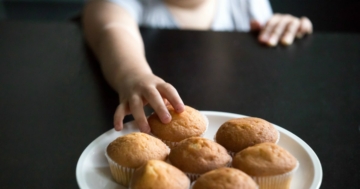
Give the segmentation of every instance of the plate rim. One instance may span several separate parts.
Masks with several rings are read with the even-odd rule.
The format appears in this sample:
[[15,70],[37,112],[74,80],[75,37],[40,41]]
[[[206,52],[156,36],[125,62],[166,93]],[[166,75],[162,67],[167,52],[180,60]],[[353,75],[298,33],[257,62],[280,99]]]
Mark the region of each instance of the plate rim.
[[[286,134],[295,140],[300,143],[300,144],[306,151],[310,157],[311,160],[314,167],[314,179],[312,180],[318,180],[318,182],[312,182],[312,183],[309,189],[319,189],[321,185],[323,177],[322,165],[318,157],[312,148],[304,141],[299,137],[291,132],[271,122],[272,124],[276,126],[277,129]],[[80,172],[83,168],[83,162],[85,162],[85,160],[86,156],[95,144],[108,133],[112,132],[115,129],[111,129],[103,133],[90,143],[81,154],[81,155],[77,162],[76,169],[76,178],[79,188],[83,189],[88,186],[87,185],[85,181],[85,179],[81,180],[78,179],[81,177],[81,172]],[[199,111],[207,116],[223,116],[236,118],[239,117],[250,117],[248,116],[243,114],[239,114],[227,112],[201,110],[199,110]],[[132,122],[128,122],[126,123],[130,123]]]

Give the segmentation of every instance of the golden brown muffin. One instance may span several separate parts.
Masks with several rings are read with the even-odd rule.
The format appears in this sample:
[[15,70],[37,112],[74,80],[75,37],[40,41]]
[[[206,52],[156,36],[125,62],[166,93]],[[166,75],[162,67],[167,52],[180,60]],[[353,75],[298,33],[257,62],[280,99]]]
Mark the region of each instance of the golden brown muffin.
[[258,189],[257,185],[253,179],[249,176],[243,172],[237,169],[224,167],[225,168],[219,168],[208,172],[200,176],[193,184],[192,189],[220,189],[218,188],[225,189]]
[[135,171],[130,183],[130,189],[188,189],[190,185],[190,181],[188,177],[181,171],[175,167],[163,161],[157,160],[149,160],[148,162],[139,168]]
[[298,162],[296,158],[285,149],[273,143],[262,143],[247,148],[239,152],[234,156],[232,164],[234,168],[241,170],[251,176],[258,184],[262,188],[286,189],[290,188],[291,179],[298,166]]
[[160,140],[150,135],[143,133],[135,132],[119,137],[109,144],[106,150],[106,156],[108,160],[112,174],[115,180],[119,183],[127,187],[134,171],[149,160],[154,159],[162,160],[166,160],[169,153],[169,148]]
[[148,122],[151,129],[152,134],[165,142],[171,148],[175,145],[182,140],[187,138],[196,136],[200,136],[206,131],[208,124],[207,118],[203,115],[197,110],[189,106],[185,106],[185,110],[181,113],[176,113],[173,107],[169,105],[167,107],[172,117],[171,123],[166,124],[162,123],[156,113],[153,114],[148,117]]
[[261,143],[266,142],[270,142],[274,143],[279,139],[279,134],[276,128],[270,123],[263,119],[252,117],[247,117],[243,118],[237,118],[229,120],[222,124],[218,130],[216,134],[215,140],[224,147],[231,152],[233,152],[232,155],[250,146]]
[[197,179],[200,175],[204,173],[217,168],[229,166],[231,162],[231,156],[227,152],[225,148],[215,142],[205,138],[199,137],[192,137],[184,140],[180,142],[177,146],[172,149],[169,155],[169,160],[171,163],[173,165],[186,173],[192,181]]

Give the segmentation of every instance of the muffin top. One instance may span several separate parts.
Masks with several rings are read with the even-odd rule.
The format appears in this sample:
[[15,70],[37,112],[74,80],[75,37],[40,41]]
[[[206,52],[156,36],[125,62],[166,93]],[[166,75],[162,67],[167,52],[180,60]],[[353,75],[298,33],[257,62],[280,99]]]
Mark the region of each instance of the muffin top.
[[169,105],[167,107],[172,117],[171,123],[166,124],[162,123],[156,113],[153,114],[148,117],[148,122],[152,133],[160,139],[169,141],[174,142],[179,142],[184,139],[194,136],[201,136],[206,130],[207,126],[207,122],[205,117],[197,110],[189,106],[185,106],[185,110],[181,113],[176,113],[173,107]]
[[122,166],[133,168],[137,168],[148,161],[152,159],[165,160],[169,153],[169,148],[160,140],[150,135],[143,133],[135,132],[119,137],[109,144],[106,150],[109,157],[115,162]]
[[179,143],[179,145],[172,149],[170,153],[169,158],[171,164],[175,166],[181,170],[188,173],[194,173],[201,174],[214,169],[227,166],[231,161],[231,156],[227,152],[225,148],[218,144],[208,139],[200,137],[191,137],[184,140]]
[[287,173],[291,171],[296,167],[298,163],[296,158],[285,149],[273,143],[262,143],[247,148],[239,152],[234,156],[232,164],[234,168],[238,168],[249,175],[254,176],[270,176],[282,174]]
[[194,184],[192,189],[217,189],[221,188],[222,189],[257,189],[257,185],[253,179],[249,176],[243,172],[237,169],[225,167],[223,168],[219,168],[208,172],[202,175],[198,178]]
[[218,130],[216,134],[216,141],[223,146],[228,150],[236,153],[250,146],[260,143],[266,142],[270,142],[275,143],[279,137],[278,132],[274,126],[270,123],[265,120],[259,118],[251,117],[247,117],[243,118],[237,118],[229,120],[222,124]]
[[175,167],[163,161],[157,160],[149,160],[148,162],[136,170],[130,182],[130,189],[188,189],[190,185],[190,181],[188,177],[181,171]]

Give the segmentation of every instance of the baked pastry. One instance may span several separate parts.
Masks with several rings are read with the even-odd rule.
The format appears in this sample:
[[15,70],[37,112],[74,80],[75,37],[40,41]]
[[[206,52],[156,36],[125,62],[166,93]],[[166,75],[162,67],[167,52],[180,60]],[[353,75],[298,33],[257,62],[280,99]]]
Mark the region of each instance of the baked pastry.
[[222,167],[230,166],[232,157],[227,153],[226,149],[217,143],[211,140],[205,138],[199,137],[190,137],[182,141],[175,147],[171,151],[169,155],[169,159],[170,163],[184,172],[185,172],[190,179],[192,181],[196,180],[200,175],[209,171]]
[[138,132],[134,132],[117,138],[108,145],[105,154],[107,158],[113,178],[120,184],[127,187],[134,171],[149,160],[153,159],[162,160],[166,160],[168,156],[170,149],[160,140],[150,135],[143,133]]
[[148,162],[136,170],[130,182],[130,189],[188,189],[190,186],[190,181],[188,177],[181,171],[177,168],[163,161],[159,160],[149,160]]
[[191,137],[202,136],[206,130],[208,125],[208,121],[206,117],[197,110],[189,106],[185,106],[185,110],[181,113],[176,113],[172,106],[168,105],[167,107],[170,114],[171,114],[172,118],[171,122],[167,124],[162,123],[156,113],[154,113],[148,117],[148,122],[151,129],[152,134],[160,139],[165,143],[171,148],[175,146],[182,140]]
[[249,176],[243,172],[237,169],[233,168],[223,167],[225,168],[219,168],[208,172],[200,176],[192,185],[192,189],[220,189],[218,188],[225,189],[257,189],[258,187],[254,180]]
[[261,143],[265,142],[269,142],[276,143],[280,136],[277,130],[272,124],[267,121],[263,119],[252,117],[246,117],[242,118],[237,118],[229,120],[222,124],[217,131],[215,138],[216,143],[217,142],[226,148],[232,156],[236,153],[250,146]]
[[242,171],[251,176],[258,184],[260,188],[273,189],[290,189],[291,180],[299,165],[297,159],[285,149],[273,143],[261,143],[256,145],[249,147],[237,153],[233,158],[232,166]]

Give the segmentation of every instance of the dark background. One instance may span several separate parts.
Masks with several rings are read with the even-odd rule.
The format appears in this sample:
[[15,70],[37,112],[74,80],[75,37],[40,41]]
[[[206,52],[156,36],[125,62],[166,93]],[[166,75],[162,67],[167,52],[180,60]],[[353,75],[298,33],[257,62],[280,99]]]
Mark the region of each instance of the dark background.
[[[260,56],[251,53],[253,49],[258,49],[258,43],[244,34],[234,33],[224,36],[220,33],[208,32],[188,32],[184,38],[179,39],[177,31],[162,31],[150,30],[144,35],[164,36],[154,41],[160,44],[156,49],[164,54],[153,52],[148,58],[156,72],[177,87],[190,80],[202,80],[204,76],[194,74],[190,69],[183,68],[192,76],[181,81],[161,69],[161,63],[176,59],[183,48],[187,51],[181,59],[177,59],[178,63],[190,61],[194,57],[199,66],[204,62],[197,58],[205,58],[207,63],[219,61],[230,52],[240,56],[232,61],[260,59],[241,71],[250,70],[258,71],[252,77],[261,76],[252,80],[262,85],[255,87],[264,93],[249,92],[245,95],[234,93],[257,103],[246,106],[246,101],[230,101],[224,108],[220,100],[210,103],[209,96],[196,96],[197,90],[214,89],[212,83],[231,91],[231,84],[223,85],[226,77],[219,78],[216,82],[201,82],[182,89],[180,93],[188,104],[196,104],[199,109],[239,113],[259,116],[278,124],[293,132],[309,144],[322,160],[324,177],[322,189],[334,188],[359,189],[359,136],[359,120],[358,101],[359,61],[359,35],[318,32],[288,48],[283,47],[261,50]],[[102,133],[111,128],[113,112],[117,104],[117,95],[105,84],[95,58],[85,53],[79,29],[74,25],[63,23],[35,24],[10,22],[0,29],[0,55],[2,83],[3,90],[1,119],[4,124],[0,125],[1,163],[0,188],[75,188],[74,172],[77,160],[87,145]],[[299,16],[306,15],[313,21],[316,31],[339,32],[359,32],[359,1],[291,0],[271,0],[275,12],[287,12]],[[0,19],[51,22],[66,22],[80,14],[84,1],[60,0],[0,1]],[[279,77],[272,85],[267,85],[267,78],[275,77],[285,71],[284,78]],[[208,39],[216,39],[225,45],[219,50],[217,45],[205,43],[213,41]],[[236,70],[228,69],[229,73],[243,79],[247,73],[237,74]],[[248,49],[234,42],[234,39],[251,44]],[[274,94],[280,103],[272,102],[273,96],[264,98],[260,95]],[[146,52],[151,52],[152,42],[148,36]],[[205,44],[207,48],[200,52],[194,44]],[[271,62],[259,69],[264,57]],[[244,90],[253,86],[245,83],[240,86]],[[275,87],[279,92],[275,94],[271,93],[270,87]],[[213,98],[221,99],[222,93],[215,93]],[[64,136],[68,136],[67,141],[60,143]],[[163,43],[172,39],[176,39],[174,43]],[[84,125],[92,129],[83,132]],[[286,72],[294,67],[297,72]],[[18,89],[28,93],[17,93]],[[156,32],[170,32],[165,35]],[[239,49],[245,53],[236,53]],[[37,132],[33,133],[35,124]],[[278,55],[285,52],[285,56]],[[6,127],[7,125],[20,127]]]
[[[347,32],[360,32],[360,0],[278,0],[270,0],[274,12],[292,14],[296,16],[308,16],[313,22],[315,31]],[[0,0],[0,19],[13,20],[23,20],[46,21],[66,21],[79,15],[86,0],[2,0],[2,6]]]

